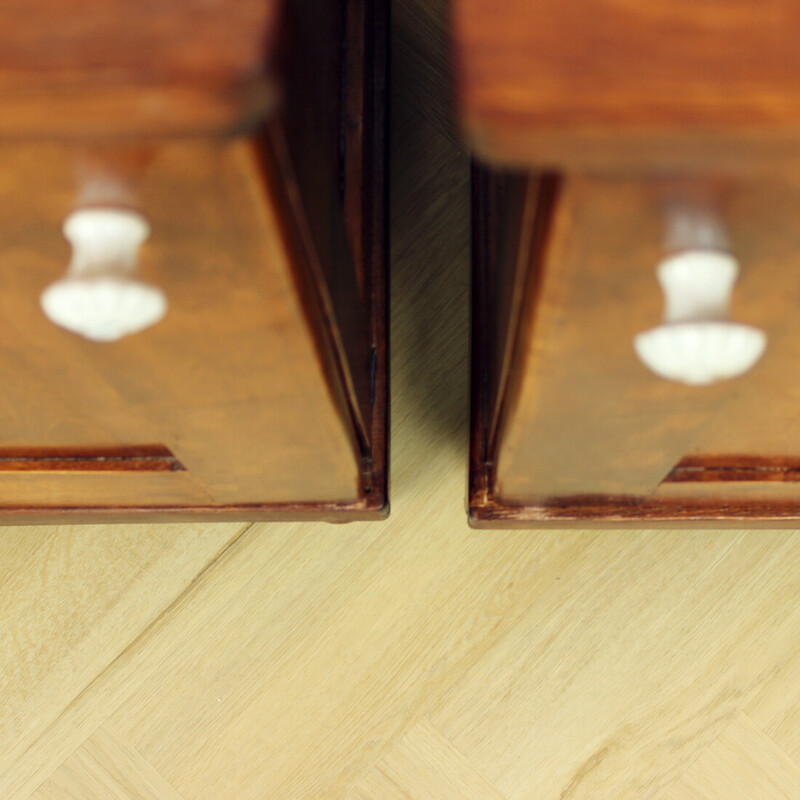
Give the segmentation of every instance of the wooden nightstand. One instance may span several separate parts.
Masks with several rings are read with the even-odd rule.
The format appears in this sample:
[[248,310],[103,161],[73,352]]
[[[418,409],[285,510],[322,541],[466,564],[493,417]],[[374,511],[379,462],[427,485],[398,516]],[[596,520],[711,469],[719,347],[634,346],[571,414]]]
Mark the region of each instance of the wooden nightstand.
[[463,127],[483,166],[476,167],[474,185],[473,409],[469,503],[473,524],[493,526],[660,524],[795,525],[800,518],[800,430],[796,368],[800,351],[800,240],[795,219],[800,202],[800,57],[794,43],[800,30],[800,11],[789,0],[775,0],[759,7],[729,0],[642,3],[588,0],[505,3],[501,14],[490,0],[453,0],[457,94]]
[[148,11],[128,0],[110,0],[68,13],[60,3],[23,4],[0,34],[0,224],[3,409],[0,431],[0,519],[17,522],[62,520],[323,518],[333,521],[382,517],[386,512],[386,374],[385,75],[387,12],[385,3],[247,0],[213,3],[172,0]]

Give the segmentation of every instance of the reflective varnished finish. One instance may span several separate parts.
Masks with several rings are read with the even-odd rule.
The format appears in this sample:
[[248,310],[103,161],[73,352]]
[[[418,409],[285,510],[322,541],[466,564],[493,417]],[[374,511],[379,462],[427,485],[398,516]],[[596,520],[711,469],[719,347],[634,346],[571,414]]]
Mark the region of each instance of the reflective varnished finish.
[[[386,406],[384,117],[386,10],[382,3],[330,3],[322,14],[315,4],[162,2],[151,14],[122,0],[107,0],[91,10],[75,3],[69,23],[55,30],[45,2],[28,5],[14,44],[0,56],[0,93],[22,94],[38,114],[5,114],[0,127],[0,193],[4,337],[0,357],[4,380],[0,456],[0,519],[14,522],[151,519],[364,519],[386,515]],[[152,232],[140,255],[141,278],[162,288],[170,302],[166,317],[152,328],[111,344],[90,343],[49,323],[37,305],[40,292],[63,273],[70,256],[60,223],[77,207],[133,208],[146,218]],[[83,100],[72,104],[59,102],[74,89]],[[308,70],[311,52],[326,70]],[[54,106],[39,114],[51,93]]]
[[[762,6],[717,0],[705,4],[593,0],[533,3],[511,0],[500,15],[488,0],[454,0],[452,18],[456,59],[456,103],[466,137],[483,166],[476,168],[473,203],[473,396],[469,506],[473,524],[500,527],[638,524],[747,525],[796,525],[800,517],[800,492],[791,467],[800,450],[796,410],[800,383],[795,379],[800,335],[795,312],[800,261],[794,211],[800,197],[797,175],[800,60],[792,43],[800,24],[797,8],[785,0],[771,0]],[[752,370],[733,380],[702,388],[682,386],[650,374],[634,355],[633,338],[661,318],[663,302],[654,271],[665,254],[666,209],[670,203],[705,204],[719,214],[742,272],[733,295],[732,318],[764,330],[769,340],[764,357]]]

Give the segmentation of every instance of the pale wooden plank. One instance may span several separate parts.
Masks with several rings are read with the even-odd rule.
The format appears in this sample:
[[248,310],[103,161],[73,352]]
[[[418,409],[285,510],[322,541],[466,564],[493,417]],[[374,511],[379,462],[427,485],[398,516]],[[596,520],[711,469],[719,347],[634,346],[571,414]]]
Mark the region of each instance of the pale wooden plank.
[[800,648],[795,641],[787,641],[781,654],[777,655],[775,668],[751,700],[742,707],[747,717],[785,752],[793,760],[800,763]]
[[672,787],[659,797],[659,800],[707,800],[701,793],[699,793],[694,789],[681,782]]
[[4,704],[0,718],[0,797],[24,796],[43,781],[110,713],[103,704],[105,685],[99,677],[165,610],[247,525],[243,524],[188,524],[75,527],[0,528],[0,563],[5,566],[0,578],[0,692]]
[[664,794],[662,800],[769,800],[796,800],[800,795],[800,764],[793,760],[744,716],[739,716],[695,762],[677,784]]
[[147,761],[126,742],[106,726],[94,733],[31,797],[35,800],[184,800]]
[[353,787],[347,795],[346,800],[416,800],[384,774],[380,769],[376,768],[371,770],[357,785]]
[[721,733],[732,715],[748,704],[781,669],[800,629],[800,587],[796,579],[800,558],[800,542],[794,533],[665,531],[656,533],[628,532],[607,533],[576,559],[553,587],[501,643],[478,662],[430,718],[446,737],[510,798],[647,797],[673,782]]
[[593,537],[579,536],[533,543],[512,535],[489,536],[468,530],[460,504],[431,498],[422,505],[410,505],[385,526],[359,525],[328,531],[300,526],[254,525],[166,622],[157,646],[158,662],[149,679],[111,717],[112,724],[183,794],[190,798],[218,798],[228,783],[240,786],[238,798],[260,798],[269,792],[288,797],[337,796],[436,701],[479,655],[492,649],[533,599],[550,588],[552,578],[543,580],[536,562],[548,561],[564,571]]
[[423,720],[410,730],[404,738],[381,759],[377,769],[388,777],[414,800],[438,800],[442,798],[458,798],[462,800],[505,800],[500,792],[476,770],[473,764],[449,742],[427,720]]

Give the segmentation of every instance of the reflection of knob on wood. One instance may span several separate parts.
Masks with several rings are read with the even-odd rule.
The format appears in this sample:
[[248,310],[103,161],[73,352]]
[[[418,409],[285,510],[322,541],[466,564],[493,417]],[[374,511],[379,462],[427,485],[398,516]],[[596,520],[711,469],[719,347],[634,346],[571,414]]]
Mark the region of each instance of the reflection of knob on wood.
[[65,221],[63,231],[73,248],[71,261],[66,276],[48,287],[41,296],[41,305],[47,317],[56,324],[93,341],[113,341],[151,326],[163,318],[168,306],[162,290],[136,279],[136,265],[138,250],[149,234],[149,225],[139,213],[118,209],[84,209],[72,213]]
[[763,354],[767,340],[765,333],[754,327],[729,321],[729,305],[731,292],[739,271],[738,263],[731,255],[720,250],[704,249],[690,249],[667,258],[658,266],[658,278],[665,295],[665,317],[662,325],[637,335],[634,341],[636,352],[645,365],[661,377],[692,385],[703,385],[739,376],[753,367]]

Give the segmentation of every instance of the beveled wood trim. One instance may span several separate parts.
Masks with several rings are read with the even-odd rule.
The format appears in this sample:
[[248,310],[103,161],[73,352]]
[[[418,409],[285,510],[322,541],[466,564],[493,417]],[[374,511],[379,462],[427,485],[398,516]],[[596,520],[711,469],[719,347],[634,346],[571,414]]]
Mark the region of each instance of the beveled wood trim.
[[765,482],[800,482],[800,458],[794,457],[757,456],[735,455],[713,456],[702,455],[686,457],[679,462],[662,483],[699,483],[744,482],[752,483]]
[[185,467],[166,446],[150,445],[82,447],[72,448],[50,447],[0,447],[0,472],[168,472],[185,471]]
[[737,527],[760,528],[796,528],[800,523],[800,503],[780,500],[716,501],[712,500],[646,499],[607,496],[603,497],[571,497],[541,504],[517,507],[492,501],[470,506],[470,526],[476,528],[510,529],[519,528],[601,528],[605,527],[668,528],[680,525],[695,528],[724,528]]
[[264,522],[317,521],[340,523],[386,519],[388,515],[388,504],[379,505],[371,500],[350,504],[328,503],[290,503],[175,506],[40,506],[36,507],[7,505],[0,506],[0,524],[5,525],[151,523],[174,523],[180,521],[198,521],[217,522],[240,521]]

